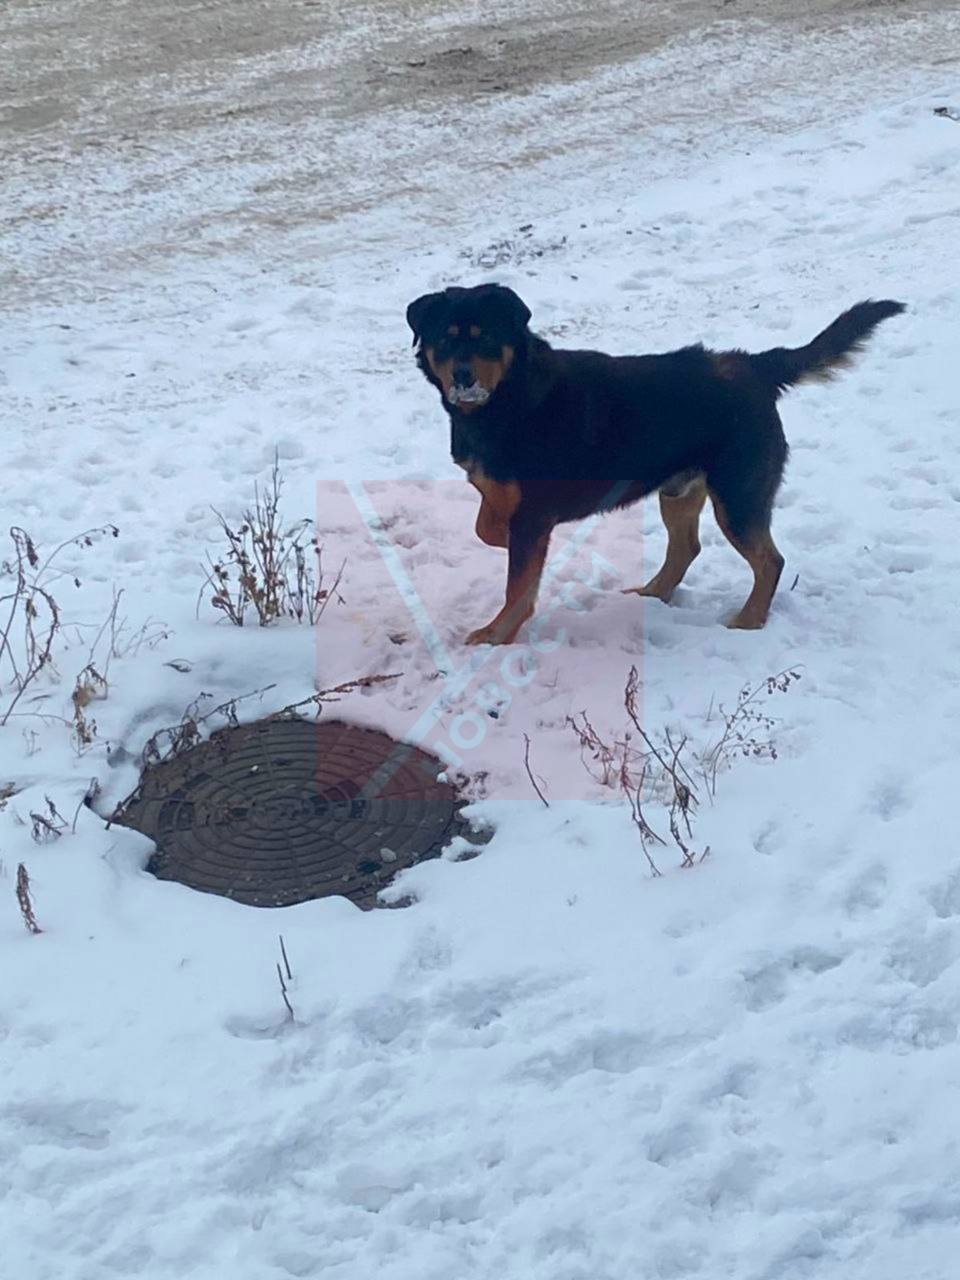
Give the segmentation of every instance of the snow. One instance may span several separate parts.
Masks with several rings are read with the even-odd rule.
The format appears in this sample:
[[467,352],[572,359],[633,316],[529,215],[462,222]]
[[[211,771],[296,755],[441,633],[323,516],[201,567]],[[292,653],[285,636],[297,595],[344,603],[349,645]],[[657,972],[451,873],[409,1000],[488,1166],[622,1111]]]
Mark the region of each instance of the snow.
[[[341,219],[331,259],[247,256],[129,261],[83,287],[8,310],[0,331],[7,442],[4,523],[25,526],[45,552],[83,529],[113,521],[120,533],[61,553],[55,591],[66,615],[57,673],[0,733],[0,781],[17,787],[0,814],[0,1208],[6,1272],[33,1280],[324,1276],[326,1280],[613,1280],[735,1277],[739,1280],[946,1280],[954,1275],[960,1204],[960,851],[950,817],[959,751],[960,398],[951,360],[960,304],[956,272],[960,130],[932,109],[957,97],[942,74],[866,66],[840,90],[857,111],[791,128],[794,98],[816,96],[809,80],[768,104],[777,125],[697,150],[636,132],[628,171],[618,150],[502,172],[488,213],[473,203],[445,222],[422,191],[419,224],[408,222],[409,192],[371,214]],[[504,556],[473,539],[476,495],[449,463],[444,416],[411,358],[403,308],[420,291],[491,277],[517,288],[552,341],[624,352],[665,349],[693,340],[754,348],[803,342],[860,297],[900,297],[910,311],[884,324],[855,368],[831,386],[798,389],[782,405],[792,458],[773,526],[788,566],[766,630],[741,634],[719,625],[746,597],[748,572],[707,521],[703,552],[670,607],[618,593],[654,569],[663,540],[654,504],[560,532],[535,627],[511,650],[466,650],[459,641],[499,607]],[[423,863],[396,882],[415,906],[367,914],[336,898],[274,912],[245,908],[148,877],[149,843],[80,804],[95,776],[103,813],[135,785],[138,751],[202,690],[216,702],[273,686],[239,705],[250,718],[355,676],[391,672],[399,679],[345,699],[335,712],[420,742],[484,784],[474,812],[497,832],[478,858]],[[605,738],[624,732],[623,682],[638,665],[646,727],[686,733],[697,750],[717,740],[717,704],[789,667],[803,678],[760,704],[773,719],[778,758],[735,760],[697,817],[696,842],[711,854],[690,870],[667,848],[652,879],[626,805],[589,778],[566,718],[585,710]],[[198,598],[206,553],[219,547],[214,507],[236,516],[278,451],[289,518],[316,513],[330,571],[345,561],[342,596],[318,628],[230,629]],[[118,587],[128,643],[151,618],[150,635],[110,661],[93,747],[78,752],[64,723],[76,674],[110,647],[98,633]],[[50,798],[68,822],[61,839],[35,844],[30,818]],[[26,933],[14,893],[17,864],[27,865],[41,935]],[[275,977],[281,931],[294,969],[287,1019]],[[540,804],[524,771],[524,733],[550,806]],[[217,212],[230,194],[198,182],[196,197]],[[44,248],[25,228],[26,257]]]

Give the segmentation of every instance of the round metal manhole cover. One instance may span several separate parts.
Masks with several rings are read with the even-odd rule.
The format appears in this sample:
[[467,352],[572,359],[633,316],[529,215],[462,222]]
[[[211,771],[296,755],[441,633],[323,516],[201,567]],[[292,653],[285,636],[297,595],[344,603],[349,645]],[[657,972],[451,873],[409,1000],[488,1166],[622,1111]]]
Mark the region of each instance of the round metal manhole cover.
[[440,854],[455,836],[470,832],[459,812],[464,802],[450,784],[437,779],[443,767],[439,759],[377,731],[338,721],[268,720],[220,730],[209,739],[170,760],[146,768],[137,791],[117,811],[112,821],[137,829],[158,846],[147,867],[155,876],[256,906],[283,906],[332,895],[343,895],[365,909],[377,906],[377,893],[402,869]]

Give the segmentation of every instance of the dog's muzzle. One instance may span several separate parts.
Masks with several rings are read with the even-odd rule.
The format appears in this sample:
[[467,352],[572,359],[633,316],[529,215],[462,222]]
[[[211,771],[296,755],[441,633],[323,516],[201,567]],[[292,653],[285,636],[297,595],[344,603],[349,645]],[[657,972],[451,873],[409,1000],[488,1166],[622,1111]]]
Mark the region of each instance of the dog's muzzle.
[[483,405],[489,398],[490,392],[479,383],[475,382],[464,388],[454,383],[447,392],[447,399],[452,405],[465,404]]

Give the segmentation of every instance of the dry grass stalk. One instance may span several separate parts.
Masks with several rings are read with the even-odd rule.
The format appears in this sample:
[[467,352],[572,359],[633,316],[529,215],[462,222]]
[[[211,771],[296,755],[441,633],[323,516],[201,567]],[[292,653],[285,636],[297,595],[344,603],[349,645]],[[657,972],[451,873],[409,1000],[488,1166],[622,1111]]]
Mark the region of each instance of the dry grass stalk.
[[649,824],[643,811],[643,793],[647,770],[645,765],[638,780],[634,780],[624,764],[619,781],[620,787],[630,806],[632,819],[638,831],[642,849],[654,878],[660,877],[662,873],[656,863],[650,851],[652,845],[665,846],[665,842]]
[[212,584],[211,604],[235,626],[244,626],[251,609],[262,627],[286,618],[313,625],[319,621],[331,597],[337,594],[343,571],[342,564],[331,587],[324,587],[321,546],[312,520],[306,518],[285,529],[279,507],[283,482],[278,462],[275,458],[269,485],[263,493],[257,485],[253,508],[244,511],[240,525],[235,529],[219,511],[214,510],[227,543],[225,553],[217,559],[209,558],[209,575],[200,596]]
[[639,706],[640,684],[637,668],[631,667],[624,689],[624,705],[631,728],[608,743],[595,729],[584,711],[566,720],[580,742],[582,764],[599,784],[618,788],[626,798],[653,876],[661,875],[651,849],[669,845],[648,820],[644,806],[655,801],[666,810],[670,841],[679,853],[681,868],[693,868],[710,854],[709,845],[698,851],[694,830],[701,794],[692,772],[698,773],[711,799],[715,796],[718,771],[738,757],[778,759],[773,732],[778,723],[756,704],[761,695],[787,691],[800,677],[800,671],[791,667],[752,686],[744,686],[732,711],[719,707],[724,727],[718,740],[699,753],[685,734],[678,736],[667,727],[655,740],[642,725]]
[[78,751],[82,752],[93,743],[97,735],[97,722],[87,715],[86,709],[92,701],[107,698],[108,686],[106,679],[91,662],[78,675],[72,695],[74,736]]
[[[177,757],[203,741],[214,729],[235,728],[240,724],[238,708],[241,703],[261,697],[275,687],[273,684],[227,700],[205,711],[200,708],[212,698],[207,694],[200,694],[186,709],[179,723],[157,731],[148,740],[143,750],[142,759],[144,765],[154,765]],[[361,677],[315,693],[295,703],[290,704],[271,714],[268,719],[300,719],[308,708],[318,717],[326,703],[337,701],[343,695],[356,690],[369,688],[401,678],[402,672]]]
[[32,821],[31,835],[34,842],[40,844],[52,842],[60,838],[69,825],[57,809],[54,802],[46,795],[47,814],[30,811],[30,817]]
[[609,743],[603,740],[588,718],[585,711],[580,711],[579,718],[566,716],[566,722],[579,739],[581,751],[581,761],[589,774],[602,786],[615,788],[620,786],[624,770],[629,769],[642,761],[639,753],[630,746],[629,738],[615,738]]
[[[56,566],[57,559],[68,546],[90,547],[102,536],[118,537],[119,532],[113,524],[90,529],[60,544],[44,560],[30,535],[18,525],[11,528],[12,554],[0,567],[0,572],[12,579],[12,585],[0,598],[0,690],[8,700],[5,706],[0,703],[0,727],[8,722],[27,690],[45,670],[52,669],[54,644],[62,626],[61,609],[51,590],[52,582],[63,576]],[[75,588],[81,585],[79,579],[73,578]]]
[[73,623],[72,628],[80,635],[91,630],[96,632],[88,650],[88,665],[99,667],[105,679],[108,675],[112,660],[136,656],[142,648],[153,649],[172,634],[168,627],[156,619],[150,618],[134,631],[126,615],[119,613],[124,591],[114,587],[111,607],[104,621],[99,624]]
[[25,865],[20,863],[17,870],[16,895],[25,927],[29,933],[37,935],[43,932],[36,919],[30,891],[30,880]]
[[708,849],[697,856],[687,842],[693,839],[692,823],[698,804],[697,788],[683,760],[689,742],[685,734],[678,743],[674,743],[670,730],[665,729],[663,746],[659,748],[642,727],[639,716],[639,673],[634,665],[630,670],[624,693],[624,705],[630,720],[660,772],[659,781],[668,793],[668,822],[671,836],[682,857],[681,866],[688,869],[707,856]]
[[700,755],[700,771],[711,796],[715,796],[718,772],[738,757],[767,758],[776,761],[778,754],[773,734],[778,722],[755,704],[761,696],[787,692],[793,684],[801,679],[801,669],[789,668],[764,679],[754,686],[744,685],[738,695],[736,706],[728,713],[720,703],[718,710],[725,726],[718,741]]
[[[528,735],[524,733],[525,750],[524,755],[524,762],[527,775],[532,786],[541,801],[546,809],[550,807],[537,780],[533,774],[530,762],[530,753],[531,743]],[[542,777],[539,781],[543,782]]]

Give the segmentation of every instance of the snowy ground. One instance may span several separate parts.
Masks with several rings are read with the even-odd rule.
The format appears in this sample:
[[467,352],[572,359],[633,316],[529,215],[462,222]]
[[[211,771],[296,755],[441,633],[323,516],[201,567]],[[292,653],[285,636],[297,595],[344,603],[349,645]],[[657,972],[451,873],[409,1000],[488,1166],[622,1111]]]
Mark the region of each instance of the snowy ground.
[[[552,1280],[947,1280],[954,1277],[960,1198],[960,849],[949,819],[960,751],[960,398],[956,378],[959,123],[932,110],[956,100],[960,18],[946,10],[792,37],[779,29],[732,26],[573,78],[470,105],[472,149],[461,168],[462,120],[449,100],[421,115],[410,101],[348,117],[334,153],[343,201],[312,218],[291,163],[324,154],[331,119],[268,122],[246,136],[194,128],[93,149],[43,140],[7,173],[9,282],[0,333],[0,383],[7,448],[3,525],[22,524],[46,553],[78,531],[110,521],[120,534],[61,553],[59,674],[0,731],[0,782],[17,788],[0,813],[0,1229],[8,1274],[30,1280],[249,1278]],[[618,594],[655,568],[662,542],[653,502],[557,539],[538,643],[474,654],[459,639],[499,607],[504,559],[472,538],[476,496],[449,464],[443,415],[411,359],[402,310],[422,290],[489,277],[519,289],[547,337],[619,351],[665,349],[693,339],[752,348],[802,342],[860,297],[901,297],[911,310],[884,325],[857,368],[830,387],[797,390],[783,405],[793,455],[774,528],[789,564],[766,631],[733,634],[719,624],[746,596],[746,570],[708,521],[704,552],[671,607]],[[341,899],[260,913],[151,879],[146,842],[77,806],[94,776],[106,807],[131,789],[142,744],[202,690],[217,700],[276,685],[244,708],[251,717],[352,676],[402,672],[395,683],[341,703],[341,713],[423,742],[486,783],[477,814],[498,829],[480,858],[424,864],[400,882],[419,899],[409,910],[362,914]],[[605,736],[623,731],[622,686],[632,663],[640,667],[647,729],[673,728],[704,748],[717,739],[716,704],[783,668],[802,666],[801,682],[768,700],[779,758],[736,761],[701,808],[695,839],[712,854],[692,872],[667,850],[652,880],[625,806],[589,779],[564,718],[585,709]],[[280,451],[289,515],[318,514],[331,568],[345,561],[342,597],[318,630],[235,631],[197,601],[205,554],[219,547],[211,505],[235,514]],[[147,640],[111,662],[94,745],[78,753],[66,725],[75,675],[109,646],[97,633],[118,587],[129,640],[152,618]],[[49,796],[76,830],[36,845],[29,817]],[[295,1023],[285,1021],[274,966],[281,928],[293,963]],[[41,936],[24,931],[13,890],[19,862],[31,875]],[[541,806],[522,768],[525,732],[549,802]]]

